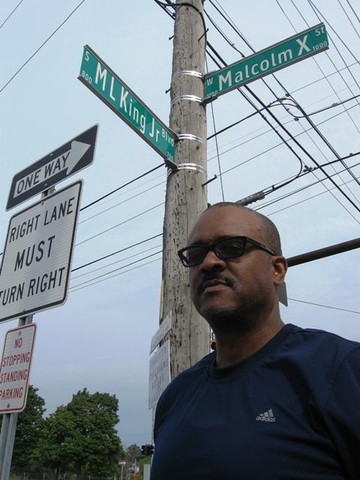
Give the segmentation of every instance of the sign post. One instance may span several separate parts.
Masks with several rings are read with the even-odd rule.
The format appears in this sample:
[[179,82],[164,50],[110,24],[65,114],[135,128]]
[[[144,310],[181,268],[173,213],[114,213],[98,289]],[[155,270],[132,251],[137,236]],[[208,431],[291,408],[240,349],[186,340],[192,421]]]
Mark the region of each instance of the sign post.
[[124,121],[158,153],[162,156],[169,167],[176,168],[175,161],[175,143],[176,137],[175,133],[162,122],[142,101],[87,44],[84,48],[80,72],[78,79],[92,91],[96,95]]
[[258,79],[323,51],[329,48],[329,44],[325,24],[321,23],[280,42],[264,49],[224,68],[205,75],[205,99],[209,100]]

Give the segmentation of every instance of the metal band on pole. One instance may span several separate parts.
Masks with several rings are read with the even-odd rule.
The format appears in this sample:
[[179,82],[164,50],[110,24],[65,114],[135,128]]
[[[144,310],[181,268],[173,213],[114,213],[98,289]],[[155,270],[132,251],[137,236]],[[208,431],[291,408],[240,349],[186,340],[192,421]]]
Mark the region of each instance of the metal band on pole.
[[197,71],[189,70],[183,70],[185,71],[180,71],[175,74],[172,76],[172,80],[176,79],[183,76],[190,76],[198,78],[203,79],[204,75],[201,73]]
[[200,165],[193,163],[184,163],[177,165],[177,167],[180,170],[188,170],[197,171],[204,174],[205,175],[207,174],[206,170]]
[[198,136],[191,134],[178,134],[177,139],[178,141],[183,140],[187,140],[196,141],[202,144],[203,144],[205,140],[202,138]]
[[203,98],[195,95],[181,95],[176,97],[171,101],[171,105],[173,105],[178,102],[183,101],[191,101],[196,102],[201,104],[203,102]]

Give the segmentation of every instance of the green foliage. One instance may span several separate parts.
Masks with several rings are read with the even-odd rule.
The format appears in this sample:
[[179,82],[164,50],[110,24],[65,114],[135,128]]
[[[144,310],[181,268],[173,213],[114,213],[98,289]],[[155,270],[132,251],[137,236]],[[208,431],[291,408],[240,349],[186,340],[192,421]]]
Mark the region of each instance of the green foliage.
[[45,403],[44,399],[38,395],[38,389],[30,385],[29,387],[26,407],[23,412],[19,413],[18,417],[13,456],[12,461],[12,466],[14,470],[30,471],[32,463],[32,456],[38,441],[40,432],[43,426],[44,422],[43,416],[45,411],[44,407]]
[[119,462],[124,455],[121,443],[114,426],[119,422],[118,413],[118,401],[115,396],[103,393],[90,394],[86,388],[74,395],[70,403],[65,406],[58,407],[56,411],[46,419],[34,456],[33,461],[51,469],[57,474],[62,473],[72,473],[98,477],[113,476],[119,472]]

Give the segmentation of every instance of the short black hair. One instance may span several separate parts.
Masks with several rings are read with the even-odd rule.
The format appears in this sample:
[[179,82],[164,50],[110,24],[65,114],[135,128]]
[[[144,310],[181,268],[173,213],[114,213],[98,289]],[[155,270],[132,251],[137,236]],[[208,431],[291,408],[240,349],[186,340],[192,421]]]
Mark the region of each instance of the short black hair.
[[234,202],[223,201],[208,206],[207,210],[214,208],[229,207],[233,207],[248,211],[249,212],[259,218],[263,226],[264,236],[268,246],[274,251],[276,255],[282,255],[282,251],[280,235],[278,230],[275,224],[266,216],[258,212],[243,205],[238,204]]

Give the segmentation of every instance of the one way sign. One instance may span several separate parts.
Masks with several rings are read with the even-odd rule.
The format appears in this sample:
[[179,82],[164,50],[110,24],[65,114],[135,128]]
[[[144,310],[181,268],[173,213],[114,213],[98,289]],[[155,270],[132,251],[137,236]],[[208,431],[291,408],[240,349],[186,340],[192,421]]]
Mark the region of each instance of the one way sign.
[[20,172],[14,176],[12,183],[6,208],[8,210],[41,192],[48,189],[52,186],[91,164],[94,158],[95,146],[98,128],[97,124],[71,140]]

